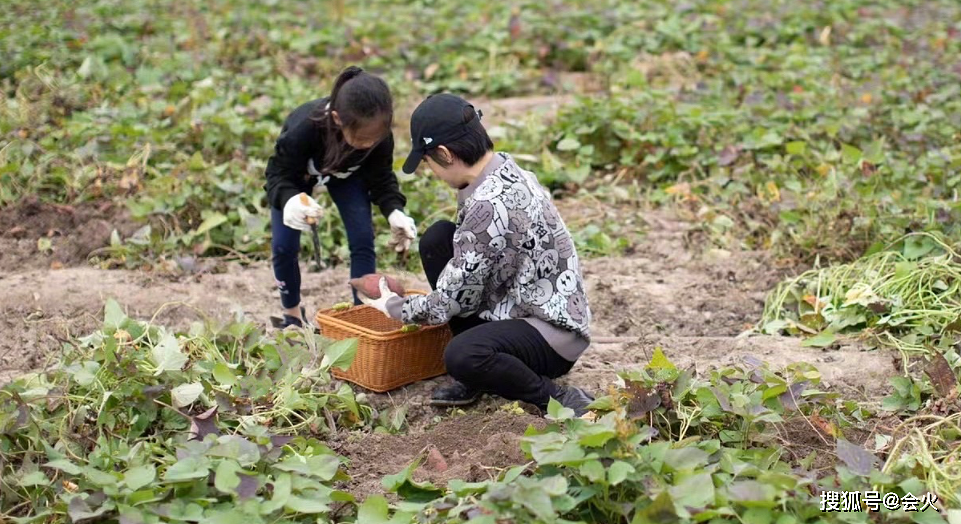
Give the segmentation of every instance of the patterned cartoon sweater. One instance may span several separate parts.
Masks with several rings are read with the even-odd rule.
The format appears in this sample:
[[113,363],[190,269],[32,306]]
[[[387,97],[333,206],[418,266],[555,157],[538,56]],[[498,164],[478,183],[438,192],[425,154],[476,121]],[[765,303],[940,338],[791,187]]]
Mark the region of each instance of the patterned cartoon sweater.
[[459,194],[453,257],[439,276],[436,289],[428,295],[397,298],[388,305],[392,316],[406,323],[441,324],[456,316],[466,317],[475,314],[486,321],[525,319],[535,327],[561,356],[574,362],[589,344],[591,315],[573,241],[550,196],[532,173],[521,169],[509,155],[500,152],[479,177]]

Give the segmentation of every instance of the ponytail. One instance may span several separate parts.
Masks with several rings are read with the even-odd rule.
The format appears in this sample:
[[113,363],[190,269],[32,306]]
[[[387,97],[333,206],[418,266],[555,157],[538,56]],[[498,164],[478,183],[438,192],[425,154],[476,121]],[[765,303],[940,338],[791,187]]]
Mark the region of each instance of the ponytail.
[[355,78],[364,73],[363,69],[357,66],[349,66],[339,74],[335,81],[329,100],[329,105],[332,107],[336,107],[336,100],[339,93],[347,82]]
[[[318,109],[318,114],[315,118],[321,125],[321,130],[326,148],[321,172],[329,172],[338,168],[351,152],[350,146],[345,142],[341,128],[357,129],[379,121],[389,133],[393,116],[392,98],[388,85],[380,78],[366,72],[358,66],[349,66],[341,72],[335,80],[327,105]],[[331,115],[333,111],[337,112],[341,122],[340,127],[335,123]]]

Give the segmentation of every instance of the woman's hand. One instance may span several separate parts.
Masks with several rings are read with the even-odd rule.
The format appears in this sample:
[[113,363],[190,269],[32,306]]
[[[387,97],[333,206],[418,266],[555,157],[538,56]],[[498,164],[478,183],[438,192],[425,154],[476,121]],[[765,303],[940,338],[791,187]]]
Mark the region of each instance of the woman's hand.
[[387,282],[386,278],[382,277],[379,282],[380,297],[375,299],[366,295],[359,289],[357,295],[361,302],[374,308],[380,311],[389,317],[393,317],[389,308],[391,299],[396,299],[394,304],[396,307],[396,300],[402,299],[399,295],[391,290]]
[[393,248],[399,253],[408,251],[412,242],[416,239],[417,232],[415,223],[413,219],[400,210],[394,210],[388,217],[392,235],[391,239],[388,243],[388,246]]
[[290,228],[302,231],[309,231],[311,222],[316,223],[323,214],[323,210],[315,200],[303,192],[289,199],[284,207],[283,214],[284,224]]

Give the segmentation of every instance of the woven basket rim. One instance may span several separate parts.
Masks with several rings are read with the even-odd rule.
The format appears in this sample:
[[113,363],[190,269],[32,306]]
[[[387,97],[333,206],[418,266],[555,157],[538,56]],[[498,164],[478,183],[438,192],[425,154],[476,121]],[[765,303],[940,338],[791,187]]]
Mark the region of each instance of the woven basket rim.
[[[351,331],[360,333],[371,339],[382,341],[388,341],[408,335],[409,333],[402,332],[403,326],[395,330],[385,332],[379,331],[375,331],[363,326],[342,320],[338,317],[343,315],[350,311],[360,309],[375,309],[371,306],[367,305],[354,305],[342,311],[335,311],[331,308],[321,309],[316,316],[319,324],[322,321],[331,324],[337,325],[344,329]],[[425,331],[443,328],[444,324],[438,325],[422,325],[418,331]],[[407,290],[406,295],[426,295],[426,292],[418,290]]]

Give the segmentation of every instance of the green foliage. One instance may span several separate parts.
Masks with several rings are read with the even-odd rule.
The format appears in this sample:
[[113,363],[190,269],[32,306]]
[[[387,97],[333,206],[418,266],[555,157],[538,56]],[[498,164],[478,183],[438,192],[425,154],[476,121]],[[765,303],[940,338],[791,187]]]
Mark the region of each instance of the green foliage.
[[126,317],[120,305],[111,300],[106,305],[103,329],[66,346],[63,362],[52,370],[25,375],[0,389],[0,506],[5,517],[17,522],[73,522],[98,517],[129,522],[268,522],[283,517],[289,522],[315,522],[336,504],[354,500],[334,486],[344,478],[342,459],[316,438],[334,429],[329,424],[352,428],[370,421],[371,409],[359,403],[348,386],[333,388],[329,369],[350,365],[356,346],[354,339],[331,344],[313,335],[282,333],[267,338],[250,324],[238,321],[218,328],[198,324],[182,335]]
[[[472,483],[449,481],[447,495],[425,504],[422,499],[428,494],[418,491],[409,497],[398,514],[419,506],[419,522],[446,523],[473,522],[557,523],[648,522],[873,522],[865,513],[835,514],[821,512],[816,490],[884,490],[899,494],[924,492],[923,476],[934,469],[899,467],[883,474],[875,453],[844,438],[845,430],[871,413],[853,403],[839,402],[836,395],[818,391],[819,375],[811,366],[797,364],[775,372],[757,360],[742,366],[721,368],[702,378],[688,370],[677,372],[670,378],[657,378],[645,371],[622,373],[623,384],[595,402],[596,418],[576,419],[557,405],[549,407],[553,423],[540,430],[529,427],[521,446],[534,462],[530,468],[519,466],[503,472],[496,481]],[[838,461],[833,474],[820,478],[802,462],[788,459],[780,437],[785,420],[819,419],[833,431],[830,453],[836,453]],[[395,488],[412,485],[410,474],[416,463],[384,483]],[[647,368],[656,374],[675,367],[660,351]],[[886,512],[875,516],[886,522],[901,522],[909,516],[902,512]],[[942,522],[930,509],[926,517]],[[938,492],[941,497],[951,497],[950,492]]]

